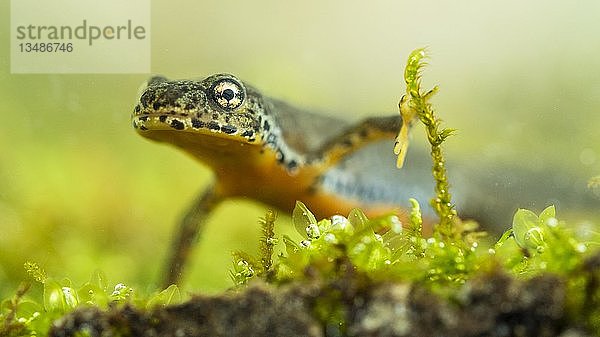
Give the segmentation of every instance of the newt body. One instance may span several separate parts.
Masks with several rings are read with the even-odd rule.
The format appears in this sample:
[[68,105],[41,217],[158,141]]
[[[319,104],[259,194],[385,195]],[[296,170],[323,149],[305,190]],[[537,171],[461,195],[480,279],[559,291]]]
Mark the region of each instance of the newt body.
[[[391,152],[402,119],[399,115],[366,119],[356,124],[298,109],[280,101],[262,96],[259,91],[228,74],[218,74],[199,81],[187,80],[170,81],[160,76],[149,80],[134,110],[132,118],[134,128],[146,138],[175,145],[211,168],[215,175],[214,182],[194,201],[180,225],[180,229],[175,239],[164,285],[177,282],[190,249],[205,219],[215,206],[224,199],[238,197],[251,198],[287,212],[291,211],[297,199],[303,202],[320,218],[347,213],[353,208],[360,208],[371,216],[395,211],[404,222],[409,198],[416,197],[424,206],[432,194],[431,164],[427,150],[416,147],[410,148],[405,167],[401,170],[395,169],[395,159]],[[460,172],[454,172],[450,167],[450,179],[456,184],[454,192],[459,205],[468,205],[458,213],[485,221],[500,214],[511,216],[515,208],[536,204],[539,208],[550,200],[546,196],[514,189],[522,183],[531,186],[531,174],[508,176],[499,168],[483,169],[477,165],[463,165]],[[433,214],[425,206],[424,217]],[[589,195],[575,200],[589,201]]]

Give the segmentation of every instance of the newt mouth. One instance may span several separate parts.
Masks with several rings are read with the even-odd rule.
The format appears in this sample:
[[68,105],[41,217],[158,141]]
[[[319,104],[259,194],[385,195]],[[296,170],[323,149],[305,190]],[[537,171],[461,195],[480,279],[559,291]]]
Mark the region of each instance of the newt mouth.
[[196,117],[192,117],[188,115],[164,113],[152,113],[134,112],[132,119],[133,127],[142,134],[153,131],[163,131],[167,130],[210,135],[214,137],[237,139],[247,143],[255,143],[257,140],[257,131],[252,128],[240,128],[234,125],[219,122],[204,115]]

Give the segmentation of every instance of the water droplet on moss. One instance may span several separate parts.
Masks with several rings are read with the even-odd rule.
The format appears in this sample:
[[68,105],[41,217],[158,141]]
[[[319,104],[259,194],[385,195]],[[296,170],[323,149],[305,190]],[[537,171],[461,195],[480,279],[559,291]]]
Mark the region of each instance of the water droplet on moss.
[[331,233],[327,233],[324,237],[324,239],[327,243],[334,244],[338,243],[338,241],[335,235]]
[[332,226],[340,229],[344,229],[350,224],[348,219],[345,217],[341,215],[333,215],[331,218]]
[[357,243],[353,248],[353,253],[356,254],[362,253],[366,248],[366,247],[365,243],[364,243],[360,242],[362,243]]
[[403,229],[402,223],[398,217],[394,215],[390,217],[390,224],[392,232],[398,234],[402,233]]
[[316,225],[318,224],[309,224],[306,228],[306,232],[309,239],[317,239],[319,238],[321,234],[318,226]]

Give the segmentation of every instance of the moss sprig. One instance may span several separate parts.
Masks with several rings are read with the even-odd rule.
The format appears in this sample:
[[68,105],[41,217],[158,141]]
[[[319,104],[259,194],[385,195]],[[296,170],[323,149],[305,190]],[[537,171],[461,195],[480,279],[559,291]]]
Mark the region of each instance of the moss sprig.
[[261,277],[267,281],[271,281],[274,276],[273,263],[273,255],[274,247],[277,243],[274,229],[276,217],[276,213],[271,210],[267,210],[265,217],[259,220],[261,227],[262,234],[259,241],[259,253],[261,255],[257,258],[243,251],[237,251],[232,253],[233,257],[233,267],[229,273],[231,278],[236,285],[241,285],[245,284],[252,278],[256,276]]
[[437,86],[423,94],[421,88],[422,69],[427,64],[424,60],[427,56],[425,48],[414,50],[409,56],[404,75],[406,86],[406,93],[399,102],[400,113],[404,119],[402,129],[407,130],[413,119],[418,118],[425,126],[428,140],[431,146],[431,154],[433,162],[432,172],[435,182],[435,188],[436,196],[431,200],[431,204],[439,218],[439,222],[435,229],[435,233],[440,236],[443,240],[456,241],[460,238],[460,233],[453,228],[454,220],[457,213],[452,202],[446,170],[445,161],[441,146],[446,139],[454,133],[454,129],[440,128],[441,120],[437,117],[429,100],[438,90]]
[[260,239],[259,247],[259,251],[261,256],[260,260],[262,265],[262,269],[266,277],[269,278],[272,274],[273,258],[273,249],[277,242],[274,231],[275,221],[277,217],[275,212],[271,210],[267,210],[265,217],[260,220],[262,231],[262,235]]

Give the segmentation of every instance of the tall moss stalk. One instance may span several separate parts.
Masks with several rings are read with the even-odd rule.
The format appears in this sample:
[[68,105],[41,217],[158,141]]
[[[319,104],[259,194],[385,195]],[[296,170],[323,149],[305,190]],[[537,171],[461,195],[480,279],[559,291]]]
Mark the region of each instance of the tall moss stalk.
[[425,48],[414,50],[409,56],[404,75],[406,86],[406,93],[400,101],[399,106],[400,112],[404,120],[403,128],[409,126],[414,118],[418,118],[425,126],[428,140],[431,146],[431,154],[433,162],[432,172],[435,182],[435,188],[436,196],[431,200],[431,204],[439,218],[439,222],[436,226],[435,233],[443,239],[455,241],[460,232],[453,230],[456,213],[451,198],[445,163],[441,146],[445,139],[454,133],[454,129],[440,129],[440,123],[429,100],[434,93],[438,90],[437,86],[423,94],[421,90],[421,70],[427,63],[423,60],[427,57]]

